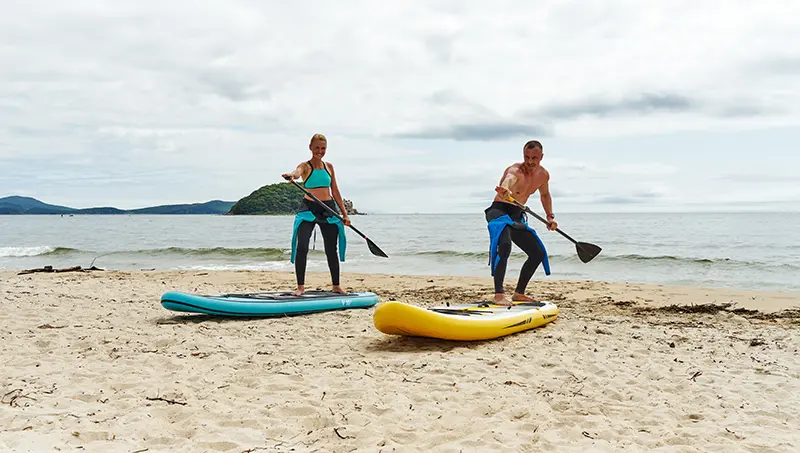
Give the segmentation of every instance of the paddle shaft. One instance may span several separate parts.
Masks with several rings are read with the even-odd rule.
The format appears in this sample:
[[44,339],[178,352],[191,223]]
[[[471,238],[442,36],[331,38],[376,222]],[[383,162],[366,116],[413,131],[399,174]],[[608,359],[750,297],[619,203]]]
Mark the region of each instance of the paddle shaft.
[[[337,213],[327,205],[320,200],[315,196],[308,191],[303,187],[293,180],[289,181],[309,196],[329,212],[344,222],[344,219]],[[362,237],[368,240],[367,236],[366,236],[350,223],[349,227]]]
[[[528,213],[547,225],[551,223],[545,219],[534,212],[526,206],[520,203],[512,197],[508,197],[510,201],[519,207],[523,209]],[[554,231],[556,231],[569,240],[578,246],[578,242],[565,233],[558,228]]]

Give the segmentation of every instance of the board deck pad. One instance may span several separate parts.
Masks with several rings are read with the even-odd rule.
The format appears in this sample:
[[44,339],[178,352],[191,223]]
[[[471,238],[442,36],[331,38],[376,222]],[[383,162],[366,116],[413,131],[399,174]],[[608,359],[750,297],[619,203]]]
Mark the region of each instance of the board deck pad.
[[209,314],[225,316],[284,316],[353,308],[368,308],[374,306],[378,299],[374,293],[368,292],[354,292],[343,294],[330,291],[306,291],[302,296],[294,296],[291,291],[256,292],[248,293],[234,293],[211,295],[192,294],[172,291],[162,294],[161,303],[164,308],[172,311]]
[[269,301],[278,302],[304,300],[319,300],[327,298],[334,298],[339,299],[346,296],[355,297],[359,293],[351,293],[343,294],[330,291],[305,291],[301,296],[296,296],[290,291],[274,292],[235,293],[216,295],[202,295],[202,297],[217,298],[232,298],[241,299],[243,303],[247,301],[256,302],[260,302]]
[[508,314],[517,314],[521,312],[529,310],[531,308],[540,308],[548,305],[543,302],[515,302],[509,306],[498,305],[490,302],[474,302],[474,303],[440,306],[427,308],[430,310],[439,313],[452,315],[467,316],[499,315]]

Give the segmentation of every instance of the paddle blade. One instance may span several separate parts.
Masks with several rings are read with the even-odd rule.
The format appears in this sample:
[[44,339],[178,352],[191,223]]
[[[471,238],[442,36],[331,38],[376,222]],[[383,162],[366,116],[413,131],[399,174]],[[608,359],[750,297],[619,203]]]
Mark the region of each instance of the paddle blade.
[[597,256],[602,250],[599,246],[590,243],[578,242],[576,244],[576,250],[578,255],[580,259],[583,263],[587,263]]
[[388,255],[387,255],[371,240],[367,238],[367,242],[370,252],[374,255],[386,258],[388,258]]

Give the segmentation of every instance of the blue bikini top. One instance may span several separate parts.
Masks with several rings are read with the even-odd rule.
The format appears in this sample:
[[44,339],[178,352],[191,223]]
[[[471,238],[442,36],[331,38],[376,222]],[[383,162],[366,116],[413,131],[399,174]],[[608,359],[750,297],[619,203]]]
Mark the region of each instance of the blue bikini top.
[[309,160],[308,163],[312,170],[311,173],[304,183],[305,188],[327,188],[331,186],[332,179],[330,174],[327,169],[327,165],[323,162],[323,169],[314,169]]

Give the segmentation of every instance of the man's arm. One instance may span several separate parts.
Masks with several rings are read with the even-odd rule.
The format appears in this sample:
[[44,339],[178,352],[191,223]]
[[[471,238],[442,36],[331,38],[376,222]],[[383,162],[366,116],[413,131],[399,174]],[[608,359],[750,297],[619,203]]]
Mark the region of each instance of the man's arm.
[[540,200],[548,219],[549,219],[553,216],[552,205],[552,198],[549,191],[549,182],[545,180],[545,183],[538,189],[540,193]]
[[506,169],[503,176],[500,181],[499,186],[495,190],[501,197],[506,198],[512,195],[512,191],[511,189],[516,183],[518,179],[516,172],[516,168],[513,166]]
[[549,189],[549,172],[546,177],[545,181],[539,188],[540,196],[540,200],[543,208],[546,214],[546,219],[550,222],[547,228],[553,230],[557,227],[557,223],[555,220],[552,208],[552,198]]

